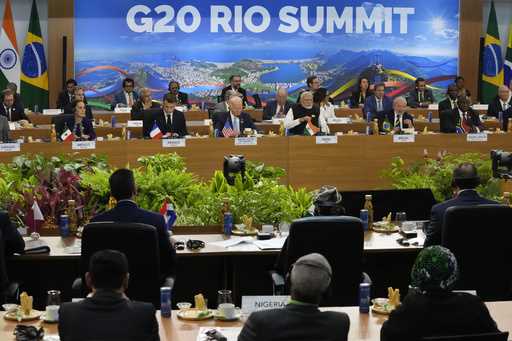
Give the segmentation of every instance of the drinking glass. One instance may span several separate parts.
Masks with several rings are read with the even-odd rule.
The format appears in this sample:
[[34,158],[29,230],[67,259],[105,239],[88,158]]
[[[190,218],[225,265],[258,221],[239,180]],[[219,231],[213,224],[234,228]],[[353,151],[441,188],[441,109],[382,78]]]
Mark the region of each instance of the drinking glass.
[[396,224],[400,227],[402,227],[402,223],[406,221],[407,219],[406,213],[404,212],[397,212],[396,215]]
[[218,293],[218,305],[226,303],[233,303],[232,298],[232,291],[230,290],[219,290]]
[[45,320],[51,322],[55,322],[59,320],[59,316],[58,314],[60,303],[60,291],[56,290],[50,290],[47,294],[47,303],[45,315]]

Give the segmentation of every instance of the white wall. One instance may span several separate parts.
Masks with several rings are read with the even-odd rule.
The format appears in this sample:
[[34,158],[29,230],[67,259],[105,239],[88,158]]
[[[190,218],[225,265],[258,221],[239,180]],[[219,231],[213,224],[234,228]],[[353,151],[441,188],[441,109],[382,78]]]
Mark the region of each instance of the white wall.
[[[11,4],[12,12],[15,23],[15,29],[17,38],[18,48],[21,56],[23,53],[24,45],[29,24],[32,0],[11,0]],[[48,0],[36,0],[42,33],[44,42],[46,58],[48,59]],[[2,26],[5,8],[5,0],[0,0],[0,24]]]
[[[510,25],[512,25],[512,0],[496,0],[494,1],[496,12],[499,29],[500,38],[502,43],[502,49],[503,55],[505,55],[508,42],[509,30]],[[484,0],[483,7],[483,22],[482,37],[484,37],[487,31],[487,27],[489,15],[491,4],[491,0]]]

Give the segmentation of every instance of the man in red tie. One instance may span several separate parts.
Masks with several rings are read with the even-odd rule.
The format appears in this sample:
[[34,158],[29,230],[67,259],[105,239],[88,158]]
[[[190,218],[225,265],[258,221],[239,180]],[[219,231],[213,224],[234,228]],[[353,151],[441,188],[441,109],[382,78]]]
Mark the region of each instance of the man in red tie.
[[441,132],[446,133],[477,133],[485,130],[485,127],[481,121],[479,115],[471,107],[470,99],[465,96],[457,96],[457,107],[451,111],[445,111],[440,113],[440,124]]

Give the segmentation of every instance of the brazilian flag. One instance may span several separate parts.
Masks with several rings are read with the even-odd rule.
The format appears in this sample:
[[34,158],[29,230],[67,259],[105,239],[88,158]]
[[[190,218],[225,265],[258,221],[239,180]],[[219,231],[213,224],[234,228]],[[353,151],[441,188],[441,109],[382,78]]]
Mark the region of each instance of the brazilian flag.
[[492,0],[488,22],[488,26],[484,44],[484,52],[482,68],[481,89],[481,98],[483,103],[490,103],[497,95],[499,86],[503,85],[504,81],[503,60],[500,40],[494,3]]
[[26,106],[32,110],[37,105],[40,111],[45,108],[48,108],[49,99],[48,88],[48,77],[47,64],[44,47],[36,1],[33,0],[28,32],[26,37],[21,70],[21,95]]

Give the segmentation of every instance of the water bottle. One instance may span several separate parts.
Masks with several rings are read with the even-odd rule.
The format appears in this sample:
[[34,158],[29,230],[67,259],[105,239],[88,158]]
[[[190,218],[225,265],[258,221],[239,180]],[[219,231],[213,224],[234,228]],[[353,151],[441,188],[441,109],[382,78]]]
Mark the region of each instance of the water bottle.
[[370,301],[370,283],[362,283],[360,284],[359,295],[359,307],[360,313],[369,313]]
[[171,288],[169,287],[161,287],[160,291],[161,295],[161,307],[160,305],[161,312],[161,316],[165,318],[170,318],[172,314],[171,293]]
[[59,224],[59,230],[61,237],[63,237],[64,238],[69,236],[70,235],[69,222],[69,216],[65,214],[61,214],[63,215],[60,215]]
[[114,115],[112,115],[111,120],[111,124],[112,128],[115,128],[117,121],[117,117]]
[[427,115],[428,118],[428,122],[431,123],[432,123],[432,120],[433,116],[431,111],[429,111]]
[[225,212],[224,215],[224,234],[227,236],[231,236],[232,232],[233,224],[233,217],[231,213],[232,212]]
[[363,227],[364,231],[368,231],[368,223],[369,213],[367,209],[361,209],[360,212],[360,219],[361,219],[363,223]]

